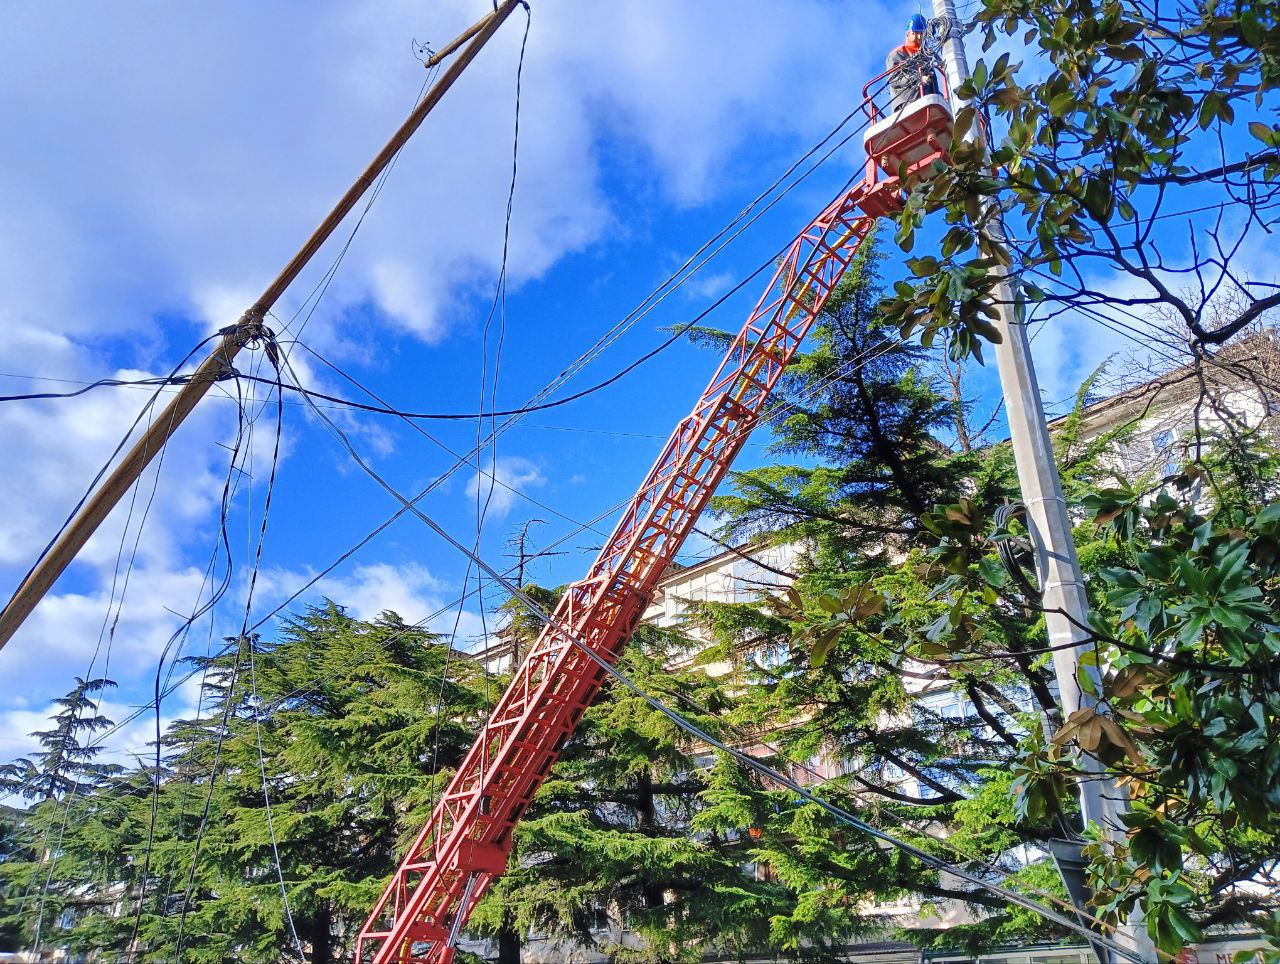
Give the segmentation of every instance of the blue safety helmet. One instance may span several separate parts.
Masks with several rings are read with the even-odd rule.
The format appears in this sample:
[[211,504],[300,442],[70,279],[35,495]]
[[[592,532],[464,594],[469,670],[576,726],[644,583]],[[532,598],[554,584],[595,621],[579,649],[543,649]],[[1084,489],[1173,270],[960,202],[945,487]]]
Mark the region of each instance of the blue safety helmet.
[[911,17],[907,28],[908,32],[922,33],[926,32],[927,24],[924,16],[920,14],[916,14]]

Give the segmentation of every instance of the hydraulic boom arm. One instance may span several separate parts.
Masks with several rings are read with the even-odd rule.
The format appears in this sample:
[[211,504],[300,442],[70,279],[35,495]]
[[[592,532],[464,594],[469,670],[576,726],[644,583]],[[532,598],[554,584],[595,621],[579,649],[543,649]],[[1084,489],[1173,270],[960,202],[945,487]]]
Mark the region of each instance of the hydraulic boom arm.
[[776,383],[875,221],[860,210],[869,184],[861,183],[835,200],[796,239],[691,414],[680,422],[586,577],[568,587],[548,625],[530,651],[374,909],[358,939],[356,961],[446,963],[453,959],[458,932],[491,880],[505,872],[515,826],[601,684],[605,672],[570,642],[568,634],[612,663],[633,632],[659,580],[761,416]]

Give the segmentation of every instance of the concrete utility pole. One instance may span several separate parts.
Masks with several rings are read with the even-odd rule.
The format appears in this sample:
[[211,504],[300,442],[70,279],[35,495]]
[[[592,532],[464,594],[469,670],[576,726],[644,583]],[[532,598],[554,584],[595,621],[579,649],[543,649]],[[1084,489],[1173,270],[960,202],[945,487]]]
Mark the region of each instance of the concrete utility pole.
[[[996,324],[1002,338],[995,351],[1023,503],[1036,548],[1036,564],[1063,718],[1083,707],[1098,703],[1096,697],[1082,691],[1077,678],[1089,639],[1087,627],[1088,602],[1069,517],[1055,461],[1025,326],[1016,320],[1013,309],[1017,295],[1005,268],[996,268],[1001,276],[995,288],[999,318]],[[1127,793],[1104,775],[1102,763],[1086,754],[1084,758],[1091,777],[1080,784],[1081,809],[1086,822],[1095,823],[1114,839],[1125,838],[1118,815],[1128,809]],[[955,92],[970,76],[953,0],[933,0],[935,16],[947,18],[948,27],[942,47],[954,114],[963,106]],[[1132,918],[1116,930],[1115,942],[1146,960],[1157,960],[1141,918]],[[985,231],[993,242],[1006,244],[1000,217],[991,218]],[[1096,667],[1082,667],[1093,680],[1095,693],[1102,691]]]
[[219,377],[231,369],[234,358],[245,345],[271,339],[264,321],[274,304],[370,187],[503,22],[523,0],[506,0],[433,57],[429,67],[470,39],[460,56],[446,69],[400,127],[251,308],[232,326],[226,329],[218,346],[197,370],[87,502],[15,592],[0,615],[0,649],[10,639],[116,505]]

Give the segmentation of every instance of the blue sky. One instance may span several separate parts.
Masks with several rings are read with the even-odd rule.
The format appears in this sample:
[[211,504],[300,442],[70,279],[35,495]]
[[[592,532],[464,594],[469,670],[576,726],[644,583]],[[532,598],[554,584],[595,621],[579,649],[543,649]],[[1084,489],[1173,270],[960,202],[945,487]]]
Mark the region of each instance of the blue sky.
[[[159,3],[30,5],[11,12],[0,46],[0,100],[10,135],[0,142],[0,326],[0,380],[6,393],[59,387],[57,381],[164,374],[203,337],[238,318],[408,111],[424,79],[410,40],[444,43],[489,7],[483,0],[433,3],[221,4],[212,9]],[[503,347],[496,394],[500,407],[517,407],[618,321],[850,109],[916,5],[830,0],[585,3],[537,2],[526,60]],[[511,150],[515,72],[524,14],[515,14],[408,146],[305,327],[301,341],[400,407],[418,411],[474,411],[479,400],[485,321],[498,273]],[[25,751],[52,698],[107,662],[105,625],[119,614],[105,671],[121,684],[105,707],[117,720],[150,692],[159,651],[197,596],[214,541],[236,405],[212,394],[166,452],[160,476],[145,479],[132,512],[118,511],[0,657],[0,758]],[[552,542],[631,493],[677,419],[688,412],[717,359],[681,343],[604,392],[526,419],[497,443],[497,476],[543,505],[497,488],[479,545],[497,563],[515,529],[535,517],[534,546]],[[0,411],[0,443],[10,455],[0,486],[0,590],[11,591],[146,399],[141,390],[112,389],[73,400],[6,404]],[[285,405],[281,459],[254,606],[254,621],[396,510],[293,397]],[[835,193],[862,158],[855,141],[576,377],[565,392],[597,382],[664,340],[664,327],[686,321],[779,248]],[[458,597],[466,564],[417,520],[403,518],[317,587],[365,617],[389,607],[414,622]],[[452,459],[415,431],[385,416],[333,413],[367,459],[401,491],[416,491],[449,467]],[[271,454],[274,413],[260,416],[228,524],[238,572],[213,624],[214,636],[239,628]],[[1047,399],[1060,399],[1119,342],[1063,324],[1036,341]],[[475,537],[475,469],[455,473],[422,506],[466,543]],[[603,536],[584,531],[530,573],[541,582],[569,581],[582,572]],[[338,255],[331,242],[275,310],[290,321]],[[356,391],[301,348],[291,358],[311,385],[351,397]],[[735,329],[760,293],[754,284],[720,308],[709,322]],[[474,444],[476,425],[463,422],[424,426],[457,452]],[[144,719],[106,741],[114,754],[143,748],[149,724]],[[185,686],[164,704],[165,719],[193,712],[194,688]],[[461,617],[463,642],[481,631],[480,605],[471,599]],[[762,434],[744,450],[739,466],[759,463],[767,440]],[[971,384],[990,401],[994,374],[980,370]],[[187,653],[205,650],[208,622],[186,641]],[[447,631],[455,615],[447,612],[430,625]]]

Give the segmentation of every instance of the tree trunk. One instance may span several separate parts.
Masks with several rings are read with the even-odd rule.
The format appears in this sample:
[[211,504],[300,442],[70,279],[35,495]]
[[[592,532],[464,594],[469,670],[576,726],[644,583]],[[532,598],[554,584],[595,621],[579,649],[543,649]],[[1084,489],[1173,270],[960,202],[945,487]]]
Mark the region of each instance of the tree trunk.
[[331,915],[327,906],[322,904],[313,919],[313,924],[310,929],[311,955],[309,964],[335,964],[335,957],[333,951],[332,928]]
[[509,920],[504,920],[504,925],[497,937],[497,964],[520,964],[521,958],[521,940],[519,934]]
[[[656,825],[656,804],[653,779],[650,773],[645,772],[640,778],[637,788],[637,812],[639,825],[642,830],[652,832]],[[642,891],[644,903],[647,908],[655,908],[663,906],[665,899],[663,886],[646,879],[642,884]]]

